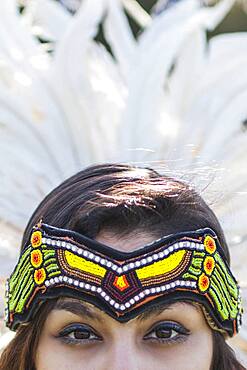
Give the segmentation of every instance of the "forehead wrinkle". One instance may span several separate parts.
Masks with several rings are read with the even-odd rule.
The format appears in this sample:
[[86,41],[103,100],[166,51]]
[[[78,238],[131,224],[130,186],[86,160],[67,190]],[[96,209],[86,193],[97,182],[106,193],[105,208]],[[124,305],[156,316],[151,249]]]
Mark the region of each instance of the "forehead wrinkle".
[[200,307],[193,302],[191,301],[178,301],[180,302],[165,303],[160,303],[153,306],[148,307],[145,311],[138,316],[137,319],[141,321],[144,321],[148,319],[153,316],[154,317],[155,317],[168,310],[173,308],[173,306],[177,303],[184,305],[186,305],[186,304],[191,306],[195,309],[200,311]]
[[58,300],[54,308],[56,310],[64,310],[72,313],[83,318],[87,317],[94,320],[101,321],[102,321],[101,317],[88,306],[83,302],[79,300],[76,300],[63,298],[63,299]]

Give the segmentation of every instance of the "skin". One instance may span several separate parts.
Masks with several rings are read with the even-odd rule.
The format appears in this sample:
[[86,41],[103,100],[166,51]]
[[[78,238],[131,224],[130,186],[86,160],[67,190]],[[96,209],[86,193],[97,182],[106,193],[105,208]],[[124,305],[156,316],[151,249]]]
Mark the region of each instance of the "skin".
[[[118,322],[92,305],[77,299],[63,298],[58,301],[56,307],[48,315],[41,333],[36,355],[35,364],[37,370],[132,370],[210,370],[213,352],[213,346],[212,333],[199,306],[190,303],[180,302],[169,305],[164,305],[149,309],[144,313],[124,324]],[[141,234],[129,235],[127,239],[119,238],[108,232],[103,232],[98,235],[97,240],[122,251],[131,251],[154,240],[154,236]]]

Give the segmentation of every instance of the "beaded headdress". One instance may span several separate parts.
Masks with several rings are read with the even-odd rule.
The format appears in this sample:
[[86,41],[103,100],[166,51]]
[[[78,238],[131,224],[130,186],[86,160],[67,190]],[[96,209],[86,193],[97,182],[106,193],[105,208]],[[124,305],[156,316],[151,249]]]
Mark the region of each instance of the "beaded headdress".
[[132,252],[121,252],[75,232],[40,223],[33,228],[30,238],[22,251],[18,262],[13,272],[7,282],[6,293],[6,324],[11,330],[16,330],[19,325],[31,320],[42,302],[52,298],[57,298],[63,296],[82,299],[93,304],[120,322],[125,322],[137,316],[148,307],[160,303],[170,303],[178,301],[192,301],[200,304],[211,327],[232,336],[237,333],[241,324],[241,316],[242,312],[239,288],[226,260],[224,252],[213,230],[208,228],[166,236]]

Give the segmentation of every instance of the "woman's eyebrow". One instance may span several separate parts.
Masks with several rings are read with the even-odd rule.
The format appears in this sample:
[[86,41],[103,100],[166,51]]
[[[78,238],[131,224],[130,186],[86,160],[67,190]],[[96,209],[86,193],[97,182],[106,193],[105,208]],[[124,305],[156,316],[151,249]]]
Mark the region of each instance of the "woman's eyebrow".
[[[82,302],[75,300],[76,301],[70,300],[58,300],[54,308],[56,310],[65,310],[83,318],[88,317],[88,318],[102,322],[103,318],[89,307]],[[163,303],[154,305],[149,307],[137,317],[137,320],[143,321],[148,319],[152,316],[157,316],[163,312],[171,308],[176,304],[173,302],[169,303]],[[178,303],[192,306],[195,310],[201,309],[191,301],[187,301],[185,302],[180,302]]]
[[[139,315],[137,319],[141,321],[149,319],[152,316],[156,316],[167,310],[171,309],[175,304],[174,302],[170,303],[166,303],[156,304],[155,306],[151,306],[147,308],[144,312]],[[188,301],[184,302],[178,302],[181,304],[185,305],[189,305],[193,307],[193,308],[197,310],[200,308],[192,302]]]
[[153,306],[151,306],[145,309],[145,311],[140,314],[137,318],[138,320],[142,321],[146,320],[152,316],[156,316],[163,312],[164,311],[169,309],[172,304],[173,303],[162,303],[164,304],[160,304]]
[[101,321],[102,321],[102,318],[95,312],[82,302],[78,301],[63,300],[59,300],[56,304],[54,308],[56,310],[65,310],[70,312],[83,318],[88,317],[94,320]]

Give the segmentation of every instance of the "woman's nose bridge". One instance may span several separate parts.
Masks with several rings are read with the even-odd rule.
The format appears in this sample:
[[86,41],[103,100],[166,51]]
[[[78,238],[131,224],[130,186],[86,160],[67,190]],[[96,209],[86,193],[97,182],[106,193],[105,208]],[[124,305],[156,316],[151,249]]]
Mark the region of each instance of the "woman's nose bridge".
[[139,367],[139,359],[138,361],[140,355],[137,344],[130,335],[129,336],[121,337],[113,343],[112,344],[108,352],[107,359],[107,365],[106,370],[141,370],[141,367]]

